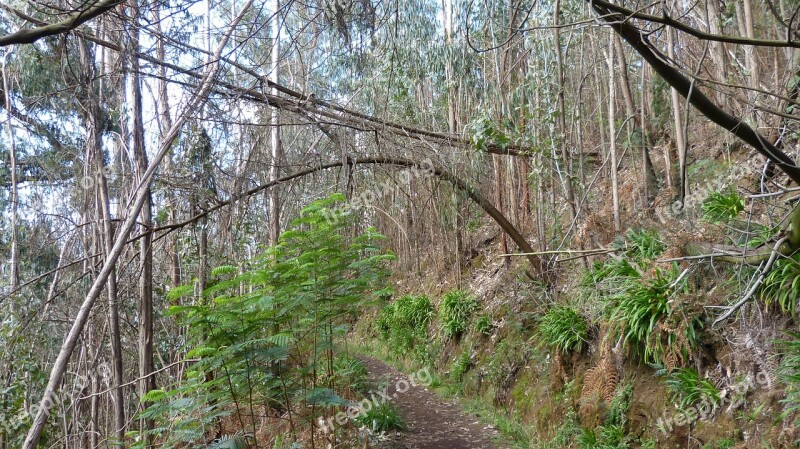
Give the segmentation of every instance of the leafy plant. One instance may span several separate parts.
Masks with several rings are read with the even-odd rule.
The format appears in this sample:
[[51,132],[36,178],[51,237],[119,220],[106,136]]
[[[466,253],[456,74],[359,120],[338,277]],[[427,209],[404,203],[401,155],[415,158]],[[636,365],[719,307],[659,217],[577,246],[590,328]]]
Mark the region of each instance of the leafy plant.
[[702,208],[704,215],[704,219],[712,223],[717,223],[729,221],[736,217],[740,212],[744,210],[745,204],[743,200],[736,191],[730,190],[728,193],[716,192],[711,193],[707,199],[703,203]]
[[376,326],[382,339],[389,342],[393,351],[399,354],[409,352],[418,342],[426,340],[428,334],[428,327],[434,315],[434,308],[428,297],[424,295],[404,295],[395,302],[384,307],[379,314]]
[[478,308],[478,304],[476,300],[466,292],[459,290],[452,290],[444,295],[441,301],[440,308],[440,318],[445,338],[457,338],[466,330],[469,319],[474,311]]
[[665,272],[656,268],[654,278],[642,279],[629,278],[620,280],[622,292],[608,299],[610,321],[624,341],[625,345],[640,353],[646,363],[666,363],[668,357],[684,360],[688,357],[688,353],[697,342],[698,331],[702,324],[702,320],[699,315],[691,314],[681,307],[681,303],[674,300],[674,296],[685,290],[685,284],[680,280],[676,265],[672,270]]
[[475,323],[475,329],[479,334],[486,335],[490,335],[494,326],[489,318],[485,314],[478,317]]
[[779,346],[782,356],[778,371],[778,375],[781,380],[786,386],[785,394],[786,398],[781,401],[785,406],[784,416],[788,416],[800,410],[800,333],[792,332],[786,332],[791,339],[779,341]]
[[469,369],[471,365],[471,356],[469,350],[464,350],[454,361],[451,370],[451,377],[455,383],[460,383],[463,381],[463,377]]
[[653,260],[663,252],[665,248],[664,244],[660,239],[659,234],[653,230],[641,229],[635,230],[631,229],[626,234],[625,254],[632,259],[636,261],[644,261]]
[[573,309],[565,306],[557,306],[552,308],[542,317],[538,328],[539,334],[546,345],[558,351],[565,353],[573,350],[580,352],[587,341],[588,337],[588,325],[585,319]]
[[407,430],[407,425],[393,405],[389,402],[382,402],[384,403],[374,405],[363,413],[356,417],[355,421],[362,426],[366,427],[375,432],[386,432],[396,430]]
[[772,268],[766,276],[760,290],[760,297],[768,307],[775,303],[783,313],[788,313],[795,317],[797,310],[797,303],[800,296],[800,254],[794,254],[794,255],[776,260]]
[[701,402],[709,402],[712,406],[716,406],[721,401],[720,392],[710,380],[701,378],[696,370],[692,368],[678,368],[670,374],[666,381],[666,384],[671,396],[671,400],[676,403],[679,409],[686,410]]
[[[187,327],[190,350],[186,357],[200,360],[188,366],[185,377],[177,386],[153,391],[143,396],[142,401],[150,404],[138,417],[153,420],[155,426],[144,435],[134,435],[138,440],[134,447],[144,447],[151,436],[161,447],[191,446],[202,443],[209,429],[223,416],[259,407],[281,410],[298,410],[310,415],[301,418],[313,420],[323,408],[347,404],[338,393],[364,381],[364,368],[354,359],[335,355],[334,339],[343,337],[348,329],[347,322],[354,312],[386,292],[381,288],[388,276],[384,263],[393,256],[383,253],[378,244],[382,237],[371,229],[354,238],[348,236],[351,223],[348,216],[336,221],[327,220],[328,211],[345,199],[342,195],[311,203],[280,237],[278,244],[247,263],[243,270],[227,265],[212,271],[213,276],[199,300],[190,305],[174,306],[169,310]],[[179,287],[170,295],[174,298],[191,293],[191,288]]]

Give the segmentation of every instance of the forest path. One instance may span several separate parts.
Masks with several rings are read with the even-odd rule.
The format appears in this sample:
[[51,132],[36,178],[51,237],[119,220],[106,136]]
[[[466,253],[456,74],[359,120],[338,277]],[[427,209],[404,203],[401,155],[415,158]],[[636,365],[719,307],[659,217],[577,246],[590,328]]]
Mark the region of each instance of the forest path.
[[465,413],[456,402],[445,400],[430,391],[423,385],[428,376],[418,375],[407,376],[396,369],[378,360],[368,357],[360,357],[368,372],[370,382],[382,391],[386,386],[388,395],[408,426],[408,430],[400,434],[390,447],[396,449],[498,449],[492,438],[498,435],[497,431],[479,421],[475,416]]

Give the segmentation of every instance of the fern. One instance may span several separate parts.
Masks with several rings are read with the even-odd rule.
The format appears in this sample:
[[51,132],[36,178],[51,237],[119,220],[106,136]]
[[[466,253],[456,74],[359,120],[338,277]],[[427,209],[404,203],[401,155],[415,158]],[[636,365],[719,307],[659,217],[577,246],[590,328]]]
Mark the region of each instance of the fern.
[[458,290],[454,290],[445,294],[441,300],[440,309],[440,318],[445,338],[457,338],[466,330],[468,322],[472,314],[478,307],[477,301],[471,296],[465,292]]
[[714,223],[726,222],[731,220],[744,210],[745,205],[743,200],[736,191],[731,190],[727,193],[717,192],[712,193],[703,203],[702,208],[705,220]]
[[772,268],[766,276],[760,290],[760,298],[764,301],[767,306],[777,305],[782,312],[790,314],[792,316],[796,316],[798,298],[800,298],[800,254],[795,254],[791,256],[778,259],[774,264]]
[[710,380],[700,378],[696,370],[689,368],[680,368],[670,374],[666,382],[667,387],[671,394],[671,398],[677,405],[679,409],[685,410],[703,401],[708,402],[714,407],[719,403],[721,399],[720,392]]
[[573,350],[579,352],[582,350],[588,338],[588,325],[585,319],[573,309],[568,307],[558,306],[549,310],[542,318],[538,326],[539,335],[546,345],[558,351],[565,353]]

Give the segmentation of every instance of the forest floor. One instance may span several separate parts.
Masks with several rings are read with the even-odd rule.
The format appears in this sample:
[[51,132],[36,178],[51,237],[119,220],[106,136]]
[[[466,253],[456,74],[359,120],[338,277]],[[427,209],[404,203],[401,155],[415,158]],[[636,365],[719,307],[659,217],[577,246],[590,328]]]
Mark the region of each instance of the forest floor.
[[396,449],[497,449],[498,445],[493,442],[499,435],[495,429],[483,423],[476,416],[465,413],[457,402],[445,400],[428,389],[420,382],[410,378],[396,369],[374,358],[362,357],[362,361],[367,369],[370,382],[380,389],[386,388],[392,403],[399,412],[408,427],[408,431],[392,434],[382,447]]

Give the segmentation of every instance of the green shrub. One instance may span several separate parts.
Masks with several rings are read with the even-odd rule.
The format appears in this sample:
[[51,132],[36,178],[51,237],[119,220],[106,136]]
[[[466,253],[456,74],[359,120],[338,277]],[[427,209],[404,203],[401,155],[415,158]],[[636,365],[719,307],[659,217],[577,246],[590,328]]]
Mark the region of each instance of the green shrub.
[[442,299],[440,306],[440,318],[445,338],[457,338],[466,330],[468,321],[472,314],[478,307],[477,301],[467,293],[460,290],[454,290],[445,294]]
[[434,308],[428,297],[424,295],[404,295],[393,303],[385,306],[381,311],[376,322],[376,326],[380,336],[384,341],[388,341],[393,352],[400,354],[408,353],[418,342],[426,341],[428,334],[428,327],[434,314]]
[[370,429],[375,432],[386,432],[396,430],[407,430],[407,425],[395,408],[389,401],[378,405],[374,405],[363,413],[356,417],[356,422]]
[[797,303],[800,296],[800,254],[796,254],[789,257],[783,257],[775,261],[774,265],[765,278],[760,290],[760,298],[764,301],[767,306],[774,304],[778,306],[783,313],[788,313],[795,317],[797,310]]
[[327,381],[332,375],[335,385],[339,388],[350,388],[357,391],[364,392],[369,388],[368,374],[365,366],[360,360],[350,355],[345,354],[341,354],[334,357],[332,373],[328,373],[328,365],[323,363],[320,367],[319,372],[321,378],[326,380],[323,384],[328,385]]
[[[187,358],[196,360],[188,364],[182,381],[170,389],[150,391],[141,398],[146,407],[135,418],[153,420],[154,428],[140,432],[131,430],[132,448],[144,448],[152,435],[165,447],[196,447],[206,442],[207,430],[222,417],[234,413],[243,398],[248,398],[249,406],[279,410],[313,410],[318,414],[327,407],[347,404],[341,395],[347,386],[364,383],[364,368],[352,358],[336,357],[331,350],[341,338],[346,337],[347,319],[388,291],[381,288],[388,276],[385,263],[394,257],[381,251],[379,245],[381,236],[371,229],[356,237],[351,236],[353,223],[346,215],[332,221],[328,215],[345,201],[341,194],[308,205],[281,235],[277,244],[246,264],[247,270],[241,273],[230,265],[215,269],[199,301],[171,307],[169,311],[186,329]],[[173,298],[193,294],[191,285],[174,288],[168,295]],[[348,379],[338,380],[340,370]],[[317,377],[309,382],[310,373]],[[308,416],[309,421],[319,416]]]
[[652,260],[659,256],[665,249],[664,243],[660,240],[660,236],[656,231],[644,229],[632,230],[626,233],[625,255],[636,261],[647,261]]
[[666,382],[672,401],[676,403],[680,410],[685,410],[704,401],[716,406],[721,401],[720,392],[710,380],[701,378],[696,370],[691,368],[679,368],[670,374]]
[[551,348],[564,353],[568,352],[572,350],[580,352],[587,341],[588,337],[588,325],[585,319],[572,308],[561,306],[557,306],[550,309],[542,318],[538,326],[539,334],[545,344]]
[[[626,346],[641,354],[646,363],[664,363],[666,354],[678,355],[684,360],[689,350],[696,344],[699,328],[703,325],[700,316],[693,316],[677,305],[673,311],[673,296],[684,289],[684,284],[677,281],[678,275],[677,266],[673,266],[673,270],[666,273],[656,268],[655,278],[647,280],[643,279],[625,279],[621,287],[623,291],[609,299],[609,318],[617,333],[622,336]],[[669,332],[664,332],[665,329],[673,329]]]
[[482,315],[475,321],[475,329],[477,333],[484,335],[489,335],[492,333],[493,325],[490,319],[486,315]]
[[785,383],[786,387],[785,392],[786,398],[782,400],[785,406],[785,415],[788,416],[795,412],[800,411],[800,333],[788,332],[791,339],[778,342],[782,358],[779,366],[778,375],[781,381]]
[[454,361],[451,370],[451,377],[455,383],[460,383],[463,381],[463,377],[469,369],[471,365],[471,358],[469,350],[464,350]]
[[744,210],[745,204],[743,200],[736,191],[731,190],[727,193],[717,192],[712,193],[704,202],[702,206],[704,220],[713,223],[727,222],[736,217],[740,212]]

